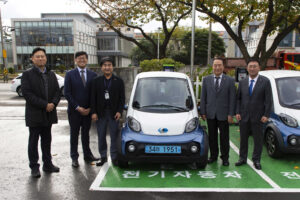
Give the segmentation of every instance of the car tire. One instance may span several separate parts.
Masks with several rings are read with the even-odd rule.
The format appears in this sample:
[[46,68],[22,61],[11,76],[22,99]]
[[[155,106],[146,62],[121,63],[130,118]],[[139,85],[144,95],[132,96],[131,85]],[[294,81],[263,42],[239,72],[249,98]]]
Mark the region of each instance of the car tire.
[[60,92],[61,92],[61,96],[64,96],[64,87],[61,87]]
[[123,161],[125,160],[118,159],[118,166],[121,168],[128,168],[129,164],[128,165],[128,161]]
[[268,129],[266,133],[265,139],[267,151],[269,156],[274,158],[278,158],[282,156],[282,152],[280,151],[279,146],[278,140],[274,131],[275,130],[269,129]]
[[17,90],[16,90],[19,97],[23,97],[22,90],[21,92],[21,87],[18,87]]
[[205,169],[206,165],[207,167],[208,159],[208,137],[207,133],[203,130],[204,138],[204,154],[201,159],[198,160],[200,161],[196,161],[196,167],[199,169]]

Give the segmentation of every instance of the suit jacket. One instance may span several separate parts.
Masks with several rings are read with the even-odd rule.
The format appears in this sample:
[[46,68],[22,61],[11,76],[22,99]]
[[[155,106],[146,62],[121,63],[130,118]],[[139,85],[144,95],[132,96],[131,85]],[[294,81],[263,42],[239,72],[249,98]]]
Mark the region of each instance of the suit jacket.
[[248,76],[239,83],[239,86],[237,94],[237,100],[236,113],[241,115],[241,121],[247,122],[249,119],[253,122],[259,122],[263,116],[269,117],[271,112],[272,104],[272,95],[270,81],[265,77],[261,75],[259,75],[252,92],[252,94],[250,97],[249,93],[249,78]]
[[[118,111],[121,115],[122,114],[125,102],[125,94],[124,83],[122,79],[114,75],[112,75],[112,80],[111,85],[109,91],[111,114],[112,118]],[[105,102],[104,89],[105,91],[104,82],[104,76],[99,76],[92,81],[91,96],[91,114],[92,114],[96,113],[98,116],[103,117],[104,115],[105,106]]]
[[[32,68],[26,71],[22,74],[21,85],[21,89],[25,99],[26,100],[25,113],[26,126],[30,127],[47,126],[57,122],[57,114],[56,107],[60,100],[60,94],[61,94],[56,76],[54,72],[47,70],[46,74],[48,79],[48,98],[45,96],[47,95],[45,91],[44,81],[42,76],[42,72],[36,67],[32,67]],[[46,112],[46,108],[48,103],[54,103],[55,106],[54,110],[50,112]]]
[[76,68],[66,73],[64,87],[64,95],[68,102],[68,113],[72,113],[77,112],[76,109],[79,106],[85,108],[90,108],[90,104],[91,84],[92,80],[98,75],[94,72],[87,69],[86,72],[87,78],[86,82],[86,86],[84,86],[82,81],[81,76],[77,68],[76,66]]
[[202,84],[201,94],[200,109],[200,114],[205,115],[209,119],[215,119],[222,121],[228,120],[228,115],[233,116],[235,113],[235,100],[236,94],[235,83],[234,79],[224,74],[223,74],[218,91],[215,90],[214,76],[213,74],[208,76],[204,77]]

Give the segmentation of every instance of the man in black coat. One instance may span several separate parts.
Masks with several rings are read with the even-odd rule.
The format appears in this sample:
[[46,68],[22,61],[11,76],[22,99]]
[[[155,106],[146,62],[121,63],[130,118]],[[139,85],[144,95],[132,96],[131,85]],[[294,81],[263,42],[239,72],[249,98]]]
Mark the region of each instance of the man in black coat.
[[248,138],[251,131],[254,141],[254,148],[252,158],[255,168],[259,170],[262,168],[260,163],[263,144],[263,125],[267,122],[271,112],[272,102],[272,95],[270,82],[267,78],[257,73],[260,71],[260,64],[258,60],[252,59],[248,62],[247,68],[249,76],[239,82],[239,86],[237,96],[236,118],[240,124],[240,146],[239,161],[234,165],[239,166],[247,163],[248,147]]
[[64,90],[64,95],[68,102],[68,118],[70,126],[70,154],[72,161],[72,166],[76,168],[79,167],[78,158],[79,157],[78,150],[78,139],[80,128],[81,130],[81,139],[84,156],[84,161],[89,162],[100,160],[94,157],[90,149],[89,144],[89,133],[91,124],[90,107],[90,94],[91,82],[97,75],[96,73],[86,68],[88,61],[88,57],[87,52],[81,51],[75,53],[75,60],[77,67],[67,73],[65,77]]
[[38,150],[38,145],[39,135],[41,138],[41,143],[43,166],[43,171],[51,173],[54,172],[59,172],[59,168],[53,165],[51,155],[51,130],[52,124],[57,123],[57,116],[56,107],[60,100],[60,91],[56,75],[45,67],[47,60],[45,49],[40,48],[38,47],[33,50],[31,57],[33,63],[33,67],[22,74],[21,87],[22,92],[26,101],[25,114],[26,126],[29,126],[29,137],[28,152],[32,178],[33,177],[38,178],[40,177],[39,165],[38,161],[39,157]]
[[107,160],[107,149],[106,136],[107,124],[110,130],[111,144],[110,153],[112,160],[113,164],[116,164],[117,154],[117,138],[118,132],[119,120],[123,111],[125,100],[125,93],[123,80],[117,76],[113,75],[113,63],[112,59],[108,57],[103,57],[100,64],[103,75],[98,77],[94,79],[92,83],[91,96],[91,112],[93,121],[97,121],[98,141],[99,152],[101,156],[101,161],[97,163],[97,166],[102,166]]

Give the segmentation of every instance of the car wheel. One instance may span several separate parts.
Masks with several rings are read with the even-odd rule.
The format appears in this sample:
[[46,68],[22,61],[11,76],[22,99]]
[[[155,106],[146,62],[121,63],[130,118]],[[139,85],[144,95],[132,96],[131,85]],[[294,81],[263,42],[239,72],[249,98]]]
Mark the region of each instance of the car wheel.
[[206,132],[204,131],[203,130],[204,141],[203,139],[204,143],[205,144],[201,144],[204,145],[204,155],[200,157],[202,158],[200,159],[197,161],[196,162],[196,167],[200,169],[204,169],[206,167],[208,160],[208,136]]
[[64,87],[61,87],[60,92],[61,90],[61,96],[64,96]]
[[278,140],[273,130],[272,129],[268,129],[270,130],[267,130],[265,139],[266,143],[267,151],[269,156],[274,158],[278,158],[278,157],[282,156],[282,152],[280,151],[279,146]]
[[126,161],[119,159],[118,162],[118,166],[121,168],[128,168],[129,164],[128,166],[128,161]]
[[21,92],[21,87],[18,87],[17,89],[17,93],[19,97],[23,97],[22,90]]

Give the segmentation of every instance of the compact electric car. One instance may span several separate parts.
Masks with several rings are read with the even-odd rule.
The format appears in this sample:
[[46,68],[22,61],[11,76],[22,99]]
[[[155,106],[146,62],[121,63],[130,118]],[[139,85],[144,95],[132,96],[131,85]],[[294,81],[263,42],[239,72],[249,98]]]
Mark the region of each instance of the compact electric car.
[[127,111],[126,122],[124,124],[119,136],[118,146],[118,165],[121,167],[127,167],[129,162],[134,162],[179,163],[196,163],[197,168],[205,168],[207,164],[208,142],[208,138],[206,133],[199,124],[198,112],[192,87],[189,77],[184,74],[175,72],[165,72],[146,72],[138,74],[134,83]]
[[270,80],[272,91],[273,106],[271,115],[269,121],[265,127],[264,132],[264,136],[268,154],[274,158],[279,157],[284,153],[300,153],[300,85],[300,72],[296,71],[288,70],[270,70],[268,71],[261,71],[260,74],[266,77]]

